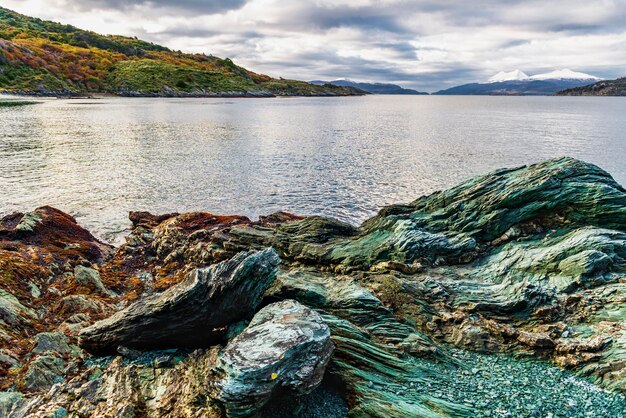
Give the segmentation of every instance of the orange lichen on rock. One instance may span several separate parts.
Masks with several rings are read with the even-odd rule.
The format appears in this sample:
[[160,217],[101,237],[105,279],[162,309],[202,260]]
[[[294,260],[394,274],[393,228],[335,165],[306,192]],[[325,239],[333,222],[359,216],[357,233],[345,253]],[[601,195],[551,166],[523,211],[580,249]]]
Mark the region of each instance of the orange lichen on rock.
[[[84,294],[94,298],[94,303],[106,304],[96,300],[108,298],[101,295],[93,295],[93,290],[87,286],[76,283],[73,277],[74,267],[104,262],[110,255],[112,247],[100,241],[79,225],[73,217],[55,208],[45,206],[28,213],[15,213],[0,219],[0,287],[4,304],[1,317],[12,324],[8,328],[0,326],[0,330],[10,338],[0,341],[0,345],[5,359],[15,359],[0,364],[1,386],[6,387],[16,384],[15,376],[19,375],[21,370],[26,370],[31,359],[32,339],[36,334],[56,329],[66,319],[80,312],[81,306],[74,306],[60,313],[64,298],[70,295]],[[102,314],[111,312],[107,309],[102,309]]]
[[90,261],[101,261],[107,257],[112,250],[111,246],[101,242],[85,229],[79,226],[73,217],[57,209],[45,205],[27,214],[17,213],[9,215],[0,220],[0,248],[19,248],[26,245],[45,249],[60,260],[77,262],[82,259]]
[[184,271],[173,275],[169,275],[162,277],[155,280],[154,287],[155,291],[163,291],[181,282],[185,277]]

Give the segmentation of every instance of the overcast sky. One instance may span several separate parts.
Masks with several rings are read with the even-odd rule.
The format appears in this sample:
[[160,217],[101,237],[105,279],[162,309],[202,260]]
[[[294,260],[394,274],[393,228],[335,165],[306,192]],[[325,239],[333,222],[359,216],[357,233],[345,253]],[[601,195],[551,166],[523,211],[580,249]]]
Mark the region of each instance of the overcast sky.
[[1,5],[25,14],[70,24],[101,33],[130,35],[189,52],[202,52],[232,59],[246,68],[271,75],[308,80],[347,78],[360,81],[396,82],[404,86],[431,91],[473,81],[484,81],[497,72],[518,69],[530,74],[566,68],[608,78],[626,76],[626,0],[340,0],[25,0],[2,0]]

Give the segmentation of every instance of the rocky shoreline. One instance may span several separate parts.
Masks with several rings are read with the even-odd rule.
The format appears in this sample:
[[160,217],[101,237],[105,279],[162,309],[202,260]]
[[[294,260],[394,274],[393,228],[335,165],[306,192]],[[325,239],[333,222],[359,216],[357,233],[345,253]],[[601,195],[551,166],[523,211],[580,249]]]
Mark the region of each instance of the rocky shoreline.
[[[386,207],[359,227],[319,216],[303,217],[281,212],[253,221],[245,217],[194,213],[157,215],[131,211],[132,233],[115,249],[80,227],[72,217],[50,206],[0,219],[0,417],[162,416],[207,417],[270,416],[274,404],[279,417],[285,415],[285,403],[295,417],[310,409],[327,416],[542,416],[624,416],[626,381],[626,191],[599,167],[566,157],[520,168],[499,170],[406,204]],[[515,380],[508,384],[539,390],[535,406],[510,399],[506,393],[528,394],[505,388],[507,372]],[[570,393],[552,392],[546,379],[554,379]],[[562,376],[555,366],[531,365],[530,359],[550,362],[567,370]],[[483,354],[507,355],[493,367]],[[574,375],[594,390],[567,384]],[[511,355],[530,365],[508,364]]]
[[602,80],[590,85],[574,88],[564,90],[557,93],[560,96],[591,96],[612,97],[626,96],[626,77],[622,77],[614,80]]
[[262,90],[239,91],[226,91],[216,92],[206,91],[188,92],[174,91],[174,90],[155,93],[149,93],[130,90],[115,93],[89,92],[57,91],[48,91],[0,90],[0,95],[7,95],[29,97],[51,98],[74,99],[81,99],[99,97],[151,98],[266,98],[289,97],[338,97],[363,96],[370,93],[353,91],[345,94],[341,92],[331,91],[315,91],[304,93],[277,92],[261,89]]

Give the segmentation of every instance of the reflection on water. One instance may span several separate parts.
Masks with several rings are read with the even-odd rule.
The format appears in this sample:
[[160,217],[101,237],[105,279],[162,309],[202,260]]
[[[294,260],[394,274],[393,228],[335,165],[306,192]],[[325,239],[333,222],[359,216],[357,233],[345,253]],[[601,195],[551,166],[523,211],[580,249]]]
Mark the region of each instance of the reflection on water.
[[452,185],[463,179],[496,168],[523,164],[566,154],[592,162],[611,172],[618,181],[626,184],[626,101],[622,98],[532,97],[413,97],[371,96],[354,98],[224,99],[151,99],[49,100],[34,106],[0,108],[0,214],[50,204],[75,215],[81,223],[109,239],[127,227],[127,210],[148,210],[156,213],[197,210],[255,216],[282,209],[302,214],[325,214],[358,224],[383,205],[412,200],[423,194]]

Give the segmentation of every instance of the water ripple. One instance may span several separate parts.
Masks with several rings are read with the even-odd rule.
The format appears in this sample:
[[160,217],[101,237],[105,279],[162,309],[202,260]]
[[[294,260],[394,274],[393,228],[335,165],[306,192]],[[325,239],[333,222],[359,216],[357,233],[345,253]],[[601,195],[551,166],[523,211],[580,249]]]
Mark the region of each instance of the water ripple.
[[162,212],[198,210],[256,216],[278,210],[333,216],[357,224],[376,212],[383,205],[412,200],[421,195],[450,186],[470,176],[504,166],[513,166],[568,154],[597,164],[613,174],[623,185],[626,181],[626,100],[619,98],[513,97],[422,97],[373,96],[356,98],[313,98],[225,100],[221,99],[154,99],[50,100],[35,106],[0,109],[0,213],[30,209],[47,203],[74,214],[81,223],[108,239],[113,239],[128,227],[127,210]]

